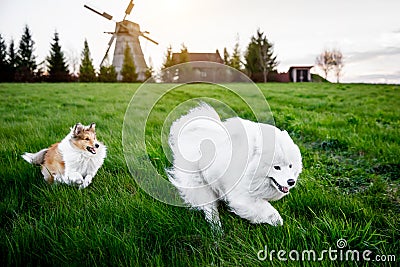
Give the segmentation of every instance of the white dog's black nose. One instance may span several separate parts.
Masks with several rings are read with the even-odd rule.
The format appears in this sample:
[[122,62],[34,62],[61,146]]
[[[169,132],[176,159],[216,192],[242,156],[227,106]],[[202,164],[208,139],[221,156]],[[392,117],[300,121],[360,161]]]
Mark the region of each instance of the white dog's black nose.
[[295,184],[295,180],[293,179],[289,179],[287,182],[289,186],[293,186]]

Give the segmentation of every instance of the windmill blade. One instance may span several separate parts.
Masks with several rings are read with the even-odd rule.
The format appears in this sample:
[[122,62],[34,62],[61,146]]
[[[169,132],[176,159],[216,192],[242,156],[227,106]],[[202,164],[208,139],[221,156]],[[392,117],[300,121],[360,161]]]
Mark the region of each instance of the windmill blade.
[[113,16],[105,12],[101,13],[98,11],[86,5],[84,5],[84,7],[103,17],[109,20],[112,20]]
[[125,12],[126,15],[129,15],[131,12],[134,6],[133,0],[131,0],[127,7],[126,11]]
[[134,31],[134,32],[129,29],[129,28],[122,24],[117,24],[124,28],[128,31],[130,35],[135,36],[141,36],[148,40],[148,41],[152,42],[157,45],[159,45],[159,43],[149,37],[143,34],[145,34],[150,33],[146,31],[144,32],[138,31]]
[[157,45],[159,44],[159,43],[152,39],[146,36],[141,32],[140,35],[146,39],[152,42]]
[[109,48],[112,44],[115,38],[116,34],[117,33],[114,33],[111,38],[108,44],[109,46]]
[[104,61],[107,59],[108,55],[108,53],[112,45],[115,38],[116,34],[114,33],[111,38],[108,44],[108,48],[107,49],[105,55],[102,60],[100,64],[100,66],[103,66]]
[[124,21],[126,18],[131,12],[134,6],[133,1],[134,0],[131,0],[127,7],[126,12],[125,10],[125,15],[123,19]]

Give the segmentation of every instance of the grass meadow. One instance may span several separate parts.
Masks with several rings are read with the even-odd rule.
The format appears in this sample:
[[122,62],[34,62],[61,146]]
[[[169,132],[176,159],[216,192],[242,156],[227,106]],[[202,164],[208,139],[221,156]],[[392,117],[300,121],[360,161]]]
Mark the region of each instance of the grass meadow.
[[[222,236],[214,234],[200,212],[180,207],[170,206],[154,199],[140,188],[127,168],[122,148],[122,130],[125,111],[132,96],[141,84],[0,84],[0,260],[2,266],[26,265],[31,266],[212,266],[308,266],[374,266],[386,259],[386,266],[397,266],[400,259],[400,85],[321,84],[258,84],[270,106],[277,126],[288,131],[302,151],[304,169],[295,188],[282,200],[272,203],[284,219],[284,226],[253,225],[233,214],[223,204],[220,209],[224,232]],[[20,156],[24,151],[34,152],[61,140],[76,122],[97,123],[97,137],[108,146],[108,157],[89,187],[83,190],[63,185],[46,185],[38,168],[27,164]],[[252,115],[242,101],[220,88],[202,84],[192,84],[175,90],[155,108],[146,128],[146,140],[149,158],[159,172],[170,165],[161,147],[160,130],[167,113],[175,105],[193,97],[206,96],[228,103],[241,117],[252,119]],[[344,255],[348,249],[360,251],[360,261],[346,261]],[[316,259],[301,259],[304,250],[316,252]],[[361,261],[361,253],[370,249],[369,261]],[[337,250],[336,260],[328,258],[328,249]],[[346,240],[347,245],[341,249],[336,242],[340,239]]]

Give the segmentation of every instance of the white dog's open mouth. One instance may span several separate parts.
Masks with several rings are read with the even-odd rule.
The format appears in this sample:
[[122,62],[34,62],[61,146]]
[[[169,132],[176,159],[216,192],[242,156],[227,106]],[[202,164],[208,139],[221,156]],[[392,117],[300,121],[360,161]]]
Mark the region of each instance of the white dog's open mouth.
[[278,190],[285,194],[289,192],[289,188],[284,186],[282,186],[278,183],[277,182],[273,177],[269,177],[273,182]]

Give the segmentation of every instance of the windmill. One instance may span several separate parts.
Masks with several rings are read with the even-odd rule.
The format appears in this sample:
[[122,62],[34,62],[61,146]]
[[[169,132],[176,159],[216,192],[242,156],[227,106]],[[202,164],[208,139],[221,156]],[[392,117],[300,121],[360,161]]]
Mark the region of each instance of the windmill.
[[112,35],[107,48],[105,55],[102,60],[100,66],[103,66],[105,61],[107,60],[109,51],[115,39],[116,40],[113,59],[112,64],[115,68],[118,75],[117,79],[119,80],[123,79],[119,72],[121,71],[124,59],[124,53],[126,45],[129,45],[135,65],[138,76],[138,80],[144,81],[146,79],[145,74],[147,69],[147,65],[139,41],[139,37],[142,37],[152,42],[157,45],[159,44],[147,36],[146,35],[150,33],[146,31],[142,32],[140,28],[139,24],[133,22],[125,19],[131,12],[134,5],[132,0],[131,0],[126,9],[124,17],[122,21],[118,22],[113,20],[113,16],[105,12],[101,13],[98,11],[86,5],[84,7],[105,18],[116,23],[114,32],[104,32]]

